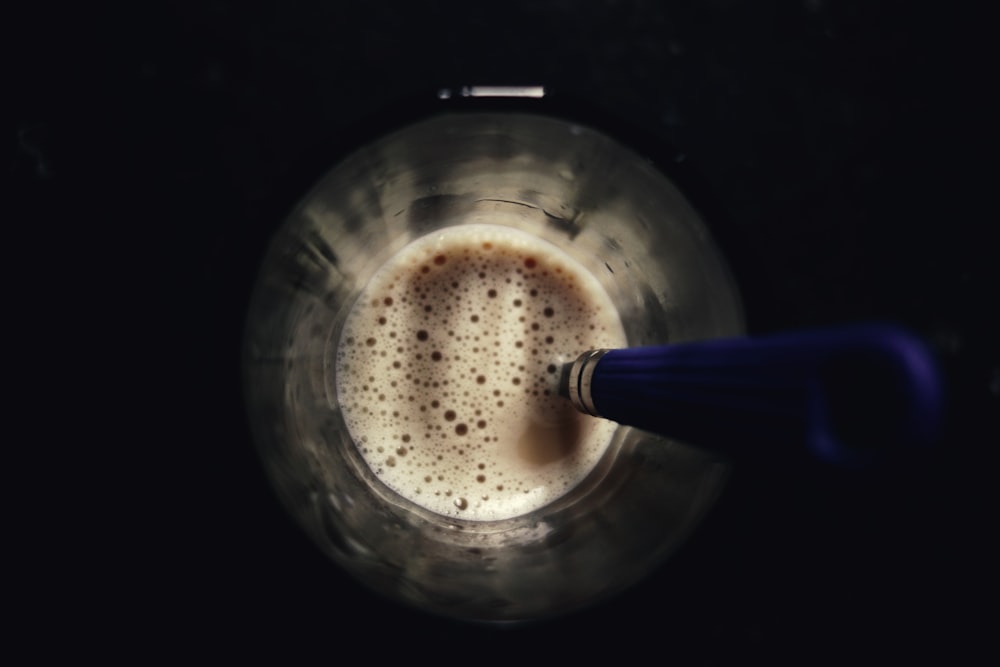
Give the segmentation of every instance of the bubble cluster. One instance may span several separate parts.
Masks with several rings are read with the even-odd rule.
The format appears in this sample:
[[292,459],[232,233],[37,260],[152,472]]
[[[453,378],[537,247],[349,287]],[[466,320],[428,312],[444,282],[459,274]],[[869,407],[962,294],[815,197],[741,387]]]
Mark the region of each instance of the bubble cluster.
[[559,367],[588,349],[624,347],[626,338],[614,307],[594,277],[557,247],[514,229],[488,225],[468,225],[446,229],[414,241],[387,263],[368,284],[346,320],[336,354],[337,392],[347,427],[369,467],[388,487],[433,512],[475,520],[495,520],[524,514],[557,499],[582,480],[596,465],[613,434],[614,424],[582,415],[557,394]]

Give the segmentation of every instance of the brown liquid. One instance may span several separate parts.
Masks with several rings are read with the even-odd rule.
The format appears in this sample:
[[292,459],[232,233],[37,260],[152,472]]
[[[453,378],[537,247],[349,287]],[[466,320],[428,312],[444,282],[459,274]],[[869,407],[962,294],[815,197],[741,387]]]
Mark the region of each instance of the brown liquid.
[[534,415],[529,418],[525,429],[518,439],[517,446],[517,455],[528,463],[536,465],[548,464],[571,457],[581,445],[581,434],[583,433],[585,416],[567,403],[556,407],[552,415]]
[[483,224],[450,228],[410,243],[375,276],[350,312],[338,347],[336,369],[338,396],[347,426],[367,463],[380,479],[404,497],[437,513],[479,520],[501,519],[526,513],[558,498],[581,481],[601,458],[615,425],[579,414],[556,393],[559,367],[590,348],[625,346],[624,334],[612,304],[593,277],[556,247],[516,230]]

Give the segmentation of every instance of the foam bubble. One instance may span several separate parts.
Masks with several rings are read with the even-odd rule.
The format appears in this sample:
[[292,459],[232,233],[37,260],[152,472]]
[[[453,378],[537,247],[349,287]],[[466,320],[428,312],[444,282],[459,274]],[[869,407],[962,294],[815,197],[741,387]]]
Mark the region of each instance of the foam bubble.
[[444,229],[414,241],[396,255],[374,276],[346,319],[336,355],[337,391],[345,421],[366,463],[381,480],[399,494],[435,513],[475,520],[495,520],[521,515],[552,502],[578,484],[597,464],[613,435],[615,424],[582,415],[557,394],[558,364],[573,360],[587,349],[625,347],[625,336],[615,308],[594,277],[557,247],[520,231],[493,225],[468,225]]

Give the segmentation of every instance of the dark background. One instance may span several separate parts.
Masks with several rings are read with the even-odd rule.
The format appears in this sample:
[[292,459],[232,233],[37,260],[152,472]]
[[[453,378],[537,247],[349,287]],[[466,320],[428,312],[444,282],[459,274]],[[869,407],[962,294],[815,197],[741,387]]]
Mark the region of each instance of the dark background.
[[[1000,369],[995,205],[987,195],[996,178],[994,119],[986,105],[991,54],[980,20],[940,3],[838,1],[567,2],[206,2],[31,4],[4,19],[5,174],[14,214],[5,220],[10,332],[16,345],[41,343],[43,364],[19,379],[33,444],[16,448],[9,471],[24,567],[13,572],[10,601],[37,648],[191,650],[209,644],[226,656],[254,655],[264,643],[331,661],[356,641],[390,658],[445,660],[524,659],[529,649],[566,660],[602,655],[688,664],[871,662],[968,654],[989,635],[976,605],[994,605],[987,563],[990,453],[996,446]],[[545,84],[551,109],[582,118],[634,145],[677,179],[704,213],[741,284],[751,333],[875,318],[900,322],[928,339],[949,381],[949,418],[936,453],[874,473],[847,473],[788,463],[742,460],[722,500],[684,548],[642,585],[593,609],[532,627],[497,630],[438,620],[376,598],[331,565],[281,512],[255,459],[242,407],[239,353],[245,307],[266,242],[289,209],[345,150],[436,107],[438,88],[469,84]]]

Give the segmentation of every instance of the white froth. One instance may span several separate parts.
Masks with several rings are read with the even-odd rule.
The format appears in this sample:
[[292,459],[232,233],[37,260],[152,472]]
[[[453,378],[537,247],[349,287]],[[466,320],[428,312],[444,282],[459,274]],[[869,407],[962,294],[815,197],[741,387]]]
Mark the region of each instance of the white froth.
[[347,427],[367,464],[386,485],[411,501],[435,513],[475,520],[495,520],[521,515],[552,502],[578,484],[597,464],[613,435],[615,424],[582,415],[556,393],[559,367],[588,349],[624,347],[626,339],[616,310],[597,280],[559,248],[517,230],[493,225],[465,225],[439,231],[410,243],[376,274],[349,313],[336,355],[337,391]]

